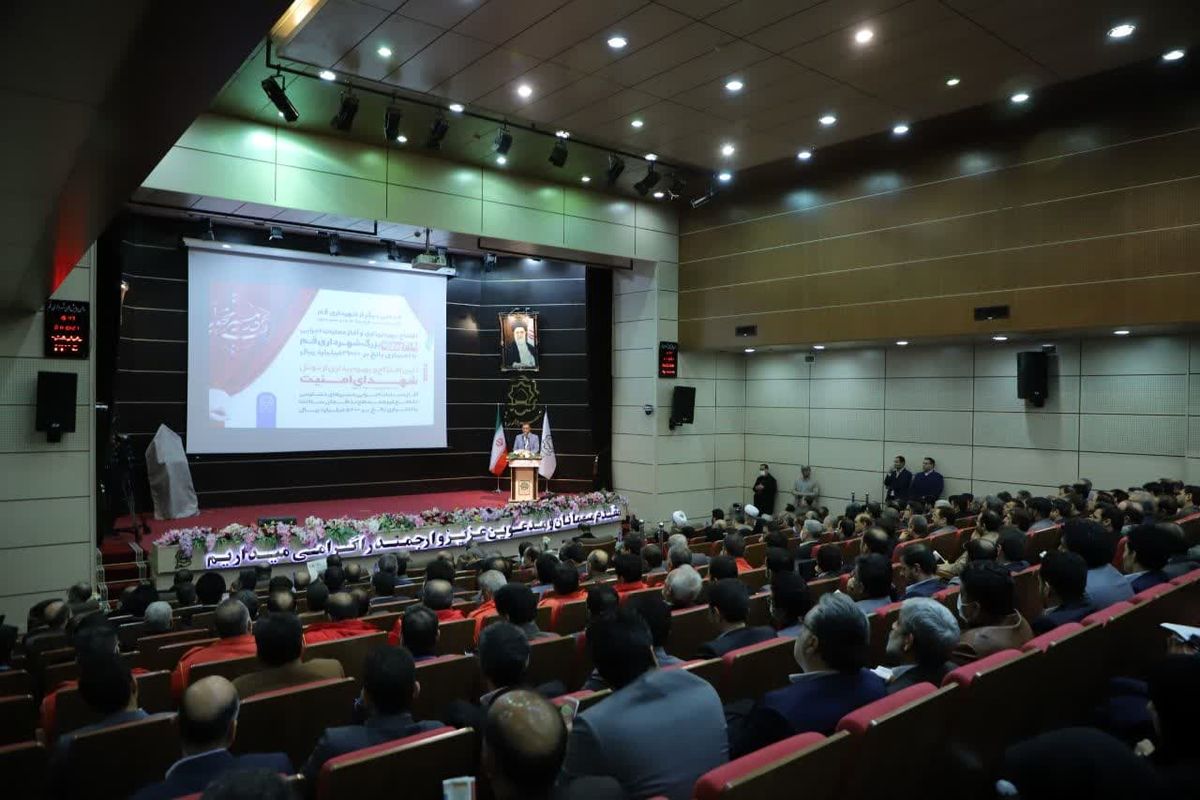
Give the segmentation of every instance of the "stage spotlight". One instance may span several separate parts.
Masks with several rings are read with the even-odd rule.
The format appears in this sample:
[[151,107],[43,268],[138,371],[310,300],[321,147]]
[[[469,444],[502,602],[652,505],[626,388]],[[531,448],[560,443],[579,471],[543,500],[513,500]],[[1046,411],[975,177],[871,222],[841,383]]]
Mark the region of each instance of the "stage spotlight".
[[562,138],[556,138],[555,142],[548,160],[553,165],[560,168],[564,166],[568,157],[568,153],[565,140]]
[[668,196],[672,201],[681,196],[686,187],[686,181],[680,174],[676,173],[671,176],[671,181],[667,191]]
[[268,241],[282,241],[284,237],[282,227],[278,226],[271,226],[269,230]]
[[298,120],[298,113],[295,107],[287,96],[285,91],[275,77],[268,77],[260,83],[268,98],[276,108],[280,116],[290,123]]
[[357,97],[348,93],[342,93],[337,113],[331,119],[331,126],[340,131],[347,131],[351,129],[353,122],[358,110],[359,102]]
[[384,129],[386,141],[390,142],[395,141],[400,137],[400,127],[403,115],[401,108],[394,106],[389,106],[385,112]]
[[443,117],[439,117],[432,123],[425,147],[432,149],[440,149],[441,143],[450,128],[449,124]]
[[690,204],[693,209],[698,208],[704,205],[714,198],[718,192],[716,185],[710,182],[707,190],[704,194],[693,199]]
[[213,222],[211,218],[205,218],[201,235],[201,240],[215,241],[215,231]]
[[332,256],[337,256],[341,254],[340,241],[340,236],[336,233],[328,233],[328,253]]
[[608,159],[608,167],[606,173],[607,181],[609,186],[614,184],[625,169],[625,164],[624,160],[613,154],[609,154]]
[[493,143],[493,151],[499,156],[506,156],[511,148],[513,141],[513,137],[506,129],[502,128],[497,133]]
[[653,164],[651,164],[646,174],[641,181],[634,184],[634,188],[641,196],[645,196],[649,190],[653,188],[660,181],[660,176],[655,170]]

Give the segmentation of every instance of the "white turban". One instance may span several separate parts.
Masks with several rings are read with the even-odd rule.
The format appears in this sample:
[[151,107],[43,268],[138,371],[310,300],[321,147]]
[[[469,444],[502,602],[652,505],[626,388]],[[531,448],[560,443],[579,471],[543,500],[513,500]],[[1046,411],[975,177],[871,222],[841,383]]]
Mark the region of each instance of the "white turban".
[[760,513],[757,507],[751,504],[747,504],[744,508],[744,511],[747,517],[755,518],[759,517]]
[[672,519],[675,525],[679,527],[683,527],[687,525],[688,521],[687,515],[681,510],[675,510],[672,515]]

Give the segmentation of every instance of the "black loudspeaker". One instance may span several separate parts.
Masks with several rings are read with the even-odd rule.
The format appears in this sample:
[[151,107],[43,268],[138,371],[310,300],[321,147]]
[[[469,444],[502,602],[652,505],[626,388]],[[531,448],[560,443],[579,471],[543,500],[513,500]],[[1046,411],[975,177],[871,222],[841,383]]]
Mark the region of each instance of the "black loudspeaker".
[[1042,407],[1049,396],[1048,387],[1048,354],[1040,351],[1017,352],[1017,375],[1018,397],[1027,400],[1035,407]]
[[46,431],[48,442],[59,442],[63,432],[76,432],[76,395],[78,374],[69,372],[53,372],[39,371],[37,385],[35,431]]
[[683,386],[675,386],[673,389],[671,415],[668,426],[672,429],[681,424],[692,424],[694,421],[695,387]]

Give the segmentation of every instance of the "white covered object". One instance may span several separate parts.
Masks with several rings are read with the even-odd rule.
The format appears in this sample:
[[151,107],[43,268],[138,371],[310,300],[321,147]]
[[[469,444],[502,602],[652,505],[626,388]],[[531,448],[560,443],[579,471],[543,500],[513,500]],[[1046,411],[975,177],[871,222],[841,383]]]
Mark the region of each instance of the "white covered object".
[[165,425],[160,425],[145,455],[148,479],[153,500],[155,519],[173,519],[198,515],[198,502],[181,438]]

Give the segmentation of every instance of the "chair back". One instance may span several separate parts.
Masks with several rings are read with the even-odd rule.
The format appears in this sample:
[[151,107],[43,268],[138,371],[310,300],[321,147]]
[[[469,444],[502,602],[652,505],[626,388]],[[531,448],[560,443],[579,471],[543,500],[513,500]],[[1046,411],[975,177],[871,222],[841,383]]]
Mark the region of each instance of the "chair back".
[[148,631],[148,624],[144,621],[136,621],[120,625],[117,630],[119,645],[122,650],[133,650],[138,639]]
[[470,655],[448,655],[418,663],[416,669],[417,680],[421,685],[421,691],[413,703],[413,714],[418,719],[436,719],[449,702],[454,700],[475,701],[480,694],[481,678],[476,658]]
[[144,719],[83,734],[74,738],[70,753],[69,768],[65,771],[66,797],[80,799],[127,797],[142,787],[162,780],[168,768],[180,757],[181,749],[173,714],[157,714]]
[[1040,565],[1035,565],[1014,574],[1015,594],[1014,593],[1016,607],[1026,621],[1032,621],[1041,615],[1045,609],[1041,594],[1040,579]]
[[1102,693],[1109,673],[1107,669],[1099,668],[1106,656],[1106,632],[1102,626],[1085,627],[1077,623],[1067,623],[1029,641],[1021,648],[1023,652],[1041,652],[1037,683],[1026,688],[1024,707],[1041,718],[1036,728],[1043,730],[1055,729],[1081,723]]
[[391,631],[403,613],[399,611],[390,611],[382,610],[382,606],[377,606],[371,610],[370,614],[362,618],[363,622],[371,625],[377,629],[386,633]]
[[836,800],[842,773],[849,768],[853,742],[849,734],[842,732],[827,738],[817,733],[806,733],[788,738],[716,768],[701,776],[693,790],[694,800],[756,800],[800,796],[808,800]]
[[[151,653],[144,653],[141,660],[143,668],[154,670],[162,669],[170,671],[175,669],[183,655],[195,647],[207,646],[220,640],[216,638],[200,638],[164,644]],[[211,634],[207,631],[200,631],[207,636]]]
[[1027,533],[1025,559],[1032,564],[1041,564],[1041,552],[1050,552],[1058,549],[1062,531],[1060,526],[1055,525]]
[[741,699],[754,699],[769,691],[787,686],[789,674],[798,670],[794,657],[795,639],[788,637],[769,640],[730,651],[722,657],[723,673],[718,689],[722,702],[731,702]]
[[326,728],[351,724],[354,699],[357,695],[359,685],[353,678],[334,678],[308,684],[257,694],[242,702],[238,716],[237,734],[231,750],[236,753],[286,752],[294,765],[303,765]]
[[4,745],[33,740],[38,723],[37,708],[34,703],[32,695],[26,694],[0,698],[0,745]]
[[[103,716],[95,711],[82,699],[77,685],[57,691],[55,705],[56,732],[59,736],[100,720]],[[138,690],[138,706],[150,713],[160,713],[172,711],[173,707],[170,685],[170,671],[156,671],[134,675]]]
[[342,665],[345,676],[362,682],[366,657],[374,649],[386,644],[387,634],[381,630],[373,633],[315,643],[305,648],[305,660],[320,658],[332,658],[338,660]]
[[475,775],[478,767],[479,747],[477,734],[470,728],[458,730],[443,728],[335,757],[324,764],[318,776],[315,795],[318,800],[339,800],[356,797],[390,797],[396,795],[399,783],[403,788],[403,796],[415,798],[437,798],[442,796],[442,781],[449,778]]
[[666,651],[674,656],[687,660],[696,658],[702,644],[716,637],[717,632],[708,612],[708,606],[701,605],[691,608],[672,612],[671,626]]
[[558,607],[558,615],[552,629],[559,634],[567,635],[581,631],[585,628],[587,619],[586,600],[579,600],[565,603]]
[[763,626],[770,625],[770,595],[769,590],[764,590],[756,594],[752,594],[749,598],[749,603],[747,621],[747,626]]
[[0,698],[16,695],[32,694],[32,683],[30,674],[24,669],[13,669],[5,672],[0,672]]
[[822,595],[838,590],[840,586],[840,578],[836,576],[834,577],[815,580],[808,582],[807,587],[811,605],[816,605]]
[[206,677],[217,675],[224,677],[231,681],[236,678],[259,670],[263,667],[256,655],[251,655],[199,663],[193,665],[188,668],[186,685],[189,686]]
[[8,745],[0,746],[0,773],[10,780],[19,781],[20,789],[13,793],[11,785],[8,790],[14,798],[35,798],[50,797],[50,792],[47,783],[47,753],[44,745],[36,741],[26,741]]
[[962,553],[961,531],[947,531],[942,533],[929,536],[925,541],[929,547],[939,554],[948,562],[954,563]]
[[762,567],[740,573],[738,577],[747,587],[753,593],[759,591],[767,582],[766,567]]
[[531,642],[529,666],[526,672],[526,683],[536,686],[556,680],[561,681],[568,690],[573,690],[579,687],[574,685],[573,666],[575,647],[575,640],[570,637],[547,637]]
[[892,603],[881,607],[868,616],[869,626],[869,664],[885,664],[887,643],[892,626],[898,618],[903,601]]
[[[972,709],[1008,709],[1014,698],[1021,698],[1028,687],[1038,685],[1041,653],[1022,653],[1016,650],[1003,650],[958,668],[949,673],[943,681],[943,686],[958,685],[963,689],[957,702],[961,705],[965,703]],[[1012,713],[966,713],[956,715],[951,723],[951,746],[962,748],[977,756],[988,773],[995,767],[1005,747],[1032,734],[1036,720],[1032,714]]]
[[[65,682],[79,680],[79,666],[76,661],[72,660],[68,662],[57,663],[47,667],[44,672],[43,685],[48,693]],[[118,654],[124,664],[132,669],[141,663],[141,655],[139,651],[134,651]]]
[[458,655],[472,650],[474,644],[476,622],[470,618],[462,620],[456,620],[439,624],[439,636],[436,646],[437,655]]
[[759,568],[765,566],[766,551],[767,547],[765,542],[759,541],[755,543],[747,543],[744,554],[744,558],[752,567]]

